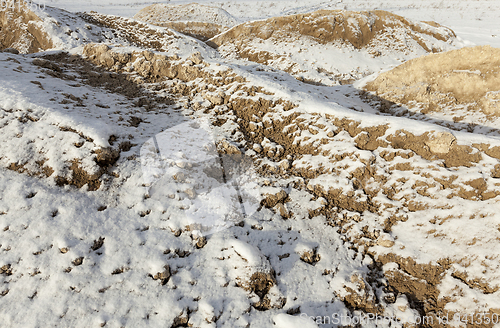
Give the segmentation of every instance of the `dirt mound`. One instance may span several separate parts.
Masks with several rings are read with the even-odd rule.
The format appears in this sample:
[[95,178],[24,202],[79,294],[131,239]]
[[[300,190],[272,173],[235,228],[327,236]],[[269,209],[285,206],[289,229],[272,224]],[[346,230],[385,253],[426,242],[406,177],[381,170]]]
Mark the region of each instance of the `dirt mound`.
[[207,56],[207,51],[214,52],[211,48],[202,43],[196,41],[168,29],[149,25],[136,20],[110,15],[101,14],[94,12],[90,12],[81,16],[88,22],[104,28],[110,29],[115,36],[119,39],[135,46],[151,49],[163,52],[171,55],[188,56],[195,52],[199,52]]
[[42,19],[29,9],[23,1],[10,6],[3,6],[0,9],[0,50],[11,48],[17,49],[21,53],[32,53],[52,48],[52,41],[41,25]]
[[[333,11],[321,10],[312,13],[273,18],[241,24],[210,40],[211,44],[217,47],[223,55],[232,56],[236,53],[238,57],[265,64],[288,72],[301,79],[327,83],[330,76],[336,79],[355,79],[376,69],[381,68],[382,60],[392,59],[396,62],[419,56],[431,52],[439,52],[449,48],[456,35],[453,31],[436,23],[412,22],[400,16],[384,11],[363,12],[335,10]],[[340,58],[344,64],[339,65]]]
[[225,31],[229,28],[237,24],[237,20],[223,9],[194,3],[182,5],[171,5],[157,4],[149,6],[143,9],[134,16],[135,19],[159,26],[173,29],[179,32],[196,38],[200,40],[205,41]]
[[61,9],[47,6],[40,7],[21,1],[9,6],[0,6],[0,50],[11,48],[15,49],[24,54],[38,52],[48,50],[68,50],[85,44],[91,42],[106,42],[119,43],[127,45],[127,41],[122,39],[111,30],[105,26],[99,26],[85,20],[85,15],[74,14]]
[[154,4],[143,9],[134,16],[134,19],[140,20],[155,25],[161,25],[161,24],[175,21],[194,22],[201,22],[210,23],[227,27],[232,27],[238,23],[237,19],[224,10],[220,8],[193,3],[190,4],[176,5]]
[[379,34],[387,32],[391,27],[403,27],[408,29],[412,32],[409,36],[416,41],[428,52],[433,51],[432,47],[425,43],[416,33],[427,35],[444,42],[455,34],[450,29],[444,28],[435,23],[417,23],[411,22],[400,16],[384,11],[362,12],[334,10],[334,11],[321,10],[313,13],[271,18],[266,20],[246,23],[239,25],[213,41],[217,43],[218,40],[239,39],[252,36],[265,40],[272,38],[296,39],[307,35],[319,44],[328,44],[338,40],[349,43],[357,49],[369,47]]
[[479,46],[430,55],[411,60],[388,72],[381,74],[373,81],[367,84],[365,88],[388,100],[414,107],[416,111],[426,114],[430,112],[447,112],[454,117],[454,122],[463,119],[457,114],[456,109],[463,109],[466,116],[468,111],[479,111],[490,117],[500,117],[500,49],[487,46]]

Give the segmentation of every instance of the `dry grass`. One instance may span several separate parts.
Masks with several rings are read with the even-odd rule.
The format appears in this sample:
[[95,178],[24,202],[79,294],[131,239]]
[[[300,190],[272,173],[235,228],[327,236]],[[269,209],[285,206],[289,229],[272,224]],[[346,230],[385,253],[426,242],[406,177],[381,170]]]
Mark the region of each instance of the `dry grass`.
[[477,46],[479,47],[464,48],[439,54],[434,54],[414,59],[403,64],[388,72],[382,74],[373,81],[367,84],[366,89],[370,91],[375,91],[379,96],[392,101],[404,104],[412,102],[423,103],[427,110],[440,111],[449,106],[459,106],[467,105],[470,110],[482,110],[486,115],[500,116],[500,49],[487,46]]

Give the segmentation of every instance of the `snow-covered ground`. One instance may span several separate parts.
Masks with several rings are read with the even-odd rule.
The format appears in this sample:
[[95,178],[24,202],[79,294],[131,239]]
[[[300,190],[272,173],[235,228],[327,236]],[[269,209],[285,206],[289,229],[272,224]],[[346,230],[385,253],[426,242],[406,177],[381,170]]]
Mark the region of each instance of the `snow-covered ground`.
[[[500,3],[495,0],[465,1],[457,0],[445,1],[431,0],[411,1],[389,0],[384,1],[368,0],[333,0],[329,1],[317,0],[310,0],[306,2],[297,0],[285,0],[263,1],[254,0],[220,1],[201,0],[196,3],[215,6],[224,9],[237,18],[243,21],[253,20],[290,14],[311,12],[320,9],[375,10],[386,10],[413,19],[425,21],[431,20],[450,27],[463,39],[477,45],[488,44],[495,46],[500,46],[500,22],[497,18],[500,10]],[[177,1],[161,1],[116,0],[111,1],[87,0],[81,3],[70,0],[42,0],[41,3],[66,9],[70,11],[94,11],[127,17],[132,17],[140,10],[147,6],[155,3],[176,4],[185,4],[193,2],[189,0]]]
[[[350,85],[316,85],[302,82],[279,69],[222,55],[202,42],[167,29],[150,26],[115,16],[130,17],[152,3],[185,4],[192,1],[85,0],[45,0],[45,4],[74,12],[101,12],[82,16],[48,8],[38,14],[53,43],[55,50],[24,56],[0,51],[0,327],[301,327],[345,327],[360,319],[361,327],[407,327],[422,320],[432,320],[431,327],[444,327],[442,320],[449,319],[451,327],[467,327],[463,320],[490,321],[486,327],[500,327],[500,181],[500,136],[495,126],[467,129],[440,116],[413,116],[404,114],[404,109],[359,90],[377,74]],[[435,21],[456,31],[455,47],[485,44],[500,48],[500,1],[374,1],[339,0],[325,1],[239,1],[198,1],[224,9],[241,22],[326,9],[385,10],[416,20]],[[397,65],[397,52],[385,61],[366,57],[366,69],[378,73]]]

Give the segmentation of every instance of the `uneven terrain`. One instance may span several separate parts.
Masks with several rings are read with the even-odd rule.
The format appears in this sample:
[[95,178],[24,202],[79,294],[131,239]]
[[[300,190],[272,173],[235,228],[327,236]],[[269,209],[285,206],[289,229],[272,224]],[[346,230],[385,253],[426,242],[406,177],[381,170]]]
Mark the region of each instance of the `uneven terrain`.
[[175,5],[155,4],[147,7],[139,11],[133,18],[151,24],[171,28],[182,33],[192,36],[203,41],[205,41],[219,34],[238,23],[237,19],[224,10],[216,7],[193,3],[182,5]]
[[[1,11],[0,94],[0,172],[0,316],[5,327],[69,326],[134,327],[147,325],[169,327],[498,327],[500,311],[500,215],[500,141],[497,134],[499,49],[489,46],[469,47],[452,29],[435,22],[418,22],[384,11],[348,11],[311,7],[312,11],[242,23],[221,9],[203,21],[199,5],[155,5],[142,10],[134,19],[94,12],[74,13],[56,9]],[[371,318],[355,325],[353,318]],[[202,26],[198,32],[184,29]]]
[[423,54],[451,49],[455,38],[453,31],[433,22],[426,23],[409,21],[402,17],[383,11],[360,12],[336,10],[320,10],[312,13],[270,18],[266,20],[243,23],[209,40],[209,44],[214,44],[223,56],[241,58],[270,66],[287,72],[303,81],[307,81],[331,85],[340,82],[351,82],[381,69],[389,61],[395,64]]

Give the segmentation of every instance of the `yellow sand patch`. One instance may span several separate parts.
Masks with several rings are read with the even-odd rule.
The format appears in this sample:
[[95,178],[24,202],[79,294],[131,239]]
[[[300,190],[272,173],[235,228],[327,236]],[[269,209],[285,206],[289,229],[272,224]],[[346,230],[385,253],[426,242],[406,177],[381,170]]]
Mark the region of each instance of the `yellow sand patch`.
[[41,20],[37,15],[26,7],[23,2],[10,7],[1,8],[0,13],[0,50],[8,48],[15,48],[21,53],[33,53],[52,48],[52,43],[50,39],[39,23]]
[[382,74],[365,86],[367,90],[376,92],[379,96],[397,103],[406,104],[412,102],[421,103],[425,111],[440,111],[459,106],[466,106],[470,110],[479,110],[488,115],[500,116],[500,49],[489,46],[478,46],[476,47],[464,48],[443,53],[429,55],[411,60],[388,72]]

